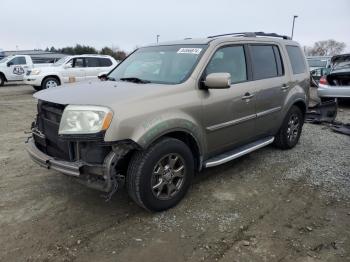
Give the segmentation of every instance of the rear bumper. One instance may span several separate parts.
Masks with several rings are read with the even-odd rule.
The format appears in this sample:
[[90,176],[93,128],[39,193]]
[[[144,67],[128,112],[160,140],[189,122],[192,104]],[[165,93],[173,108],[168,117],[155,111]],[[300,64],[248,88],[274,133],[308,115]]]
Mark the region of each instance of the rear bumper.
[[27,141],[26,150],[27,151],[32,160],[41,166],[58,171],[66,175],[77,177],[81,176],[81,171],[80,171],[83,166],[83,163],[79,162],[70,162],[58,160],[41,152],[36,146],[33,139],[31,138]]
[[332,86],[319,84],[317,91],[319,97],[323,97],[342,98],[350,98],[350,86]]

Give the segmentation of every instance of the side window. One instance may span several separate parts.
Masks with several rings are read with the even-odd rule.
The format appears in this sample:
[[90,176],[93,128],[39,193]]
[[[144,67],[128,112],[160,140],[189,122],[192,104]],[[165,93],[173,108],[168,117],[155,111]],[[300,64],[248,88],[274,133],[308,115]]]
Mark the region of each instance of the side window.
[[211,60],[207,66],[206,71],[206,75],[213,73],[231,73],[231,79],[232,83],[242,82],[247,80],[247,71],[245,55],[243,46],[229,46],[218,49],[211,59]]
[[112,66],[112,61],[110,59],[106,58],[101,58],[97,59],[99,60],[100,67],[108,67]]
[[[275,59],[275,53],[274,49],[272,45],[251,45],[250,47],[252,59],[253,73],[253,79],[256,80],[276,77],[279,75],[278,68],[278,62],[277,64],[278,59]],[[283,67],[282,66],[280,63],[280,67]],[[279,62],[281,63],[281,59]]]
[[73,67],[76,68],[80,68],[85,67],[84,58],[74,58],[73,61]]
[[304,57],[299,47],[297,46],[286,46],[287,52],[292,66],[293,74],[296,74],[305,73],[306,69],[305,63],[304,61]]
[[99,67],[99,59],[97,58],[91,57],[89,57],[85,59],[86,63],[86,67]]
[[16,57],[14,58],[9,62],[13,64],[11,65],[25,65],[26,63],[26,61],[25,57]]

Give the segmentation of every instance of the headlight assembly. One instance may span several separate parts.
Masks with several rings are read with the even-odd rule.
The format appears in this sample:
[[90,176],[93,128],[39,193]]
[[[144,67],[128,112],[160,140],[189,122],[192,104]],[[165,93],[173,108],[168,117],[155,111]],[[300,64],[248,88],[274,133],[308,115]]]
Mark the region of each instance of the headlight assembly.
[[64,135],[73,134],[91,134],[98,133],[108,128],[112,120],[113,115],[112,111],[108,108],[99,106],[88,106],[72,105],[68,105],[65,109],[62,116],[59,128],[59,134],[66,134]]
[[41,72],[41,70],[37,69],[33,69],[30,74],[33,75],[39,75]]

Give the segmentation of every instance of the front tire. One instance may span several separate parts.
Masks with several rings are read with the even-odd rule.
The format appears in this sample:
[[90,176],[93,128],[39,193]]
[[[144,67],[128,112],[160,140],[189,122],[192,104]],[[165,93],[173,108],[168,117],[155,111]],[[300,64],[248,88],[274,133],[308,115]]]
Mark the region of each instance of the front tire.
[[47,77],[49,78],[44,79],[43,83],[42,81],[41,89],[47,89],[56,87],[60,85],[59,80],[57,78],[51,77]]
[[277,147],[283,149],[290,149],[294,147],[298,142],[302,131],[302,127],[304,122],[304,117],[302,112],[299,107],[296,106],[292,106],[290,110],[288,112],[279,131],[278,132],[275,137],[274,144]]
[[129,164],[126,181],[127,185],[127,189],[130,196],[138,205],[150,211],[162,211],[170,208],[178,204],[185,195],[192,181],[194,173],[194,161],[192,153],[188,146],[183,142],[177,139],[171,138],[163,138],[145,150],[136,152],[133,156]]
[[41,86],[33,86],[33,89],[37,91],[38,91],[42,90]]

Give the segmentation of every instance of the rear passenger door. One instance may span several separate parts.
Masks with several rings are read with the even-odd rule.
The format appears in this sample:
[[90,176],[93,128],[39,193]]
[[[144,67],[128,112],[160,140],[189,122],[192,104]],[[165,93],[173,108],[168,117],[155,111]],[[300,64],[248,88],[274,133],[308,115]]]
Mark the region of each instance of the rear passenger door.
[[250,44],[249,46],[252,68],[253,80],[256,86],[256,122],[255,131],[257,136],[261,137],[263,136],[274,135],[277,131],[280,125],[282,108],[289,86],[289,82],[290,80],[285,73],[284,60],[282,57],[280,47],[275,44]]

